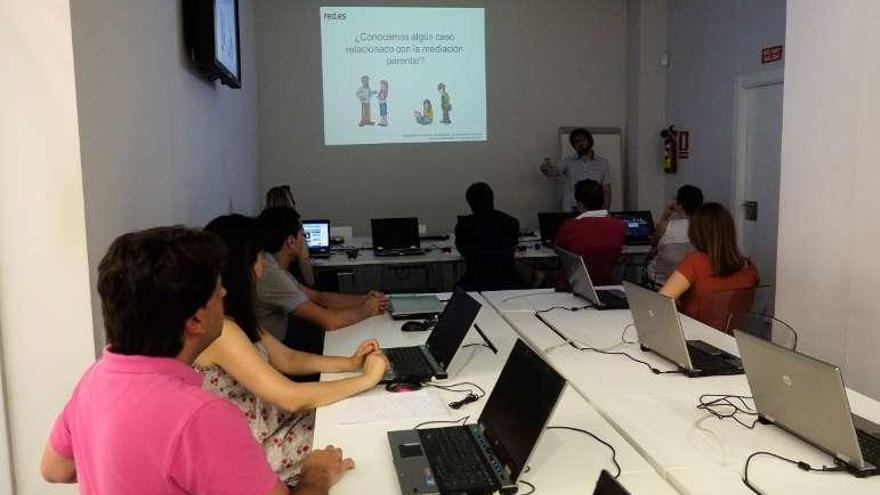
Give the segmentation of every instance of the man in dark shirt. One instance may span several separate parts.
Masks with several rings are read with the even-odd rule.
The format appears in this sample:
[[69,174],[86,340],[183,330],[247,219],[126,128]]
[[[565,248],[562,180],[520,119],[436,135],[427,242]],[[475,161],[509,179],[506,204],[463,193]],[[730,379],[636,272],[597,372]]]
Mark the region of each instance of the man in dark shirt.
[[521,288],[522,283],[515,270],[515,254],[519,233],[519,223],[517,219],[494,208],[494,195],[489,185],[481,182],[472,184],[466,192],[466,199],[474,214],[459,217],[455,232],[456,247],[465,259],[467,267],[466,272],[457,285],[467,290],[496,290]]

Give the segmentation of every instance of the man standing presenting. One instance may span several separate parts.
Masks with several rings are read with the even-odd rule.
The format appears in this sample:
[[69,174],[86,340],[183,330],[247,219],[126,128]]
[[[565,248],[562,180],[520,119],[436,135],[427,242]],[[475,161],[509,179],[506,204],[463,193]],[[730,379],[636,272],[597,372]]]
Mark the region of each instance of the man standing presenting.
[[[281,495],[290,493],[273,471],[238,407],[201,387],[201,377],[191,367],[196,357],[221,334],[224,318],[223,298],[225,294],[219,276],[224,260],[223,243],[212,234],[179,227],[163,227],[122,235],[113,242],[98,268],[98,291],[101,297],[108,344],[101,358],[86,371],[54,425],[42,459],[41,473],[51,483],[79,483],[79,493],[126,495],[254,494]],[[302,480],[293,490],[298,495],[327,494],[329,489],[354,462],[342,458],[341,450],[330,447],[312,453],[303,463]]]
[[576,152],[575,156],[565,157],[555,164],[549,158],[545,158],[540,168],[541,172],[548,177],[561,177],[563,186],[562,199],[562,211],[577,211],[577,201],[574,196],[575,185],[582,180],[589,179],[602,184],[604,199],[602,208],[606,210],[610,209],[612,193],[610,167],[607,160],[595,154],[593,150],[594,139],[588,130],[582,128],[578,128],[571,131],[569,136],[570,143]]

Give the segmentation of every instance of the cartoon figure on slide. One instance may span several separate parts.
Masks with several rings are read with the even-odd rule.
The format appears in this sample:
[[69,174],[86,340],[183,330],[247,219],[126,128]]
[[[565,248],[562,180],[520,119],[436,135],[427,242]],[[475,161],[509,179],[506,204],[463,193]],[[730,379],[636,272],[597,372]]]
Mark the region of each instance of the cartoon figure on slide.
[[433,119],[433,111],[431,102],[428,98],[423,101],[423,108],[422,112],[414,111],[414,115],[416,122],[422,125],[427,125],[432,123]]
[[436,88],[440,94],[441,98],[441,108],[443,115],[442,119],[440,122],[444,124],[451,124],[449,113],[452,108],[451,103],[451,99],[448,93],[447,93],[445,84],[441,81]]
[[377,95],[377,99],[379,106],[380,120],[378,125],[384,127],[388,126],[387,117],[387,100],[389,88],[388,87],[388,81],[384,79],[380,81],[380,89]]
[[356,95],[361,104],[361,120],[358,125],[362,127],[366,125],[376,125],[371,119],[370,101],[372,96],[377,94],[376,90],[371,90],[369,76],[364,75],[361,79],[362,86],[357,91]]

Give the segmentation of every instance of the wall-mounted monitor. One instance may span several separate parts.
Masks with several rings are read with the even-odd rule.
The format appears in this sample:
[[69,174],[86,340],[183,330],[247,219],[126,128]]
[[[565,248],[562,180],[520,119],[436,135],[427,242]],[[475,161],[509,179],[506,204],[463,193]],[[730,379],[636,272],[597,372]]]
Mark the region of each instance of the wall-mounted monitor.
[[235,88],[241,88],[238,0],[183,0],[184,34],[185,42],[190,58],[199,70],[210,80],[219,79],[223,84]]

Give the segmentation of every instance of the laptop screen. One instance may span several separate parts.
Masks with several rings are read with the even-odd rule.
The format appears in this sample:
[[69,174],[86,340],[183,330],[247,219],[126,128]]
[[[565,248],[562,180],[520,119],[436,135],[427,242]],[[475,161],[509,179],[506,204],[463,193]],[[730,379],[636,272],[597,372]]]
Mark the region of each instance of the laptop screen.
[[304,220],[302,223],[305,237],[308,248],[312,250],[328,248],[330,244],[329,239],[329,220]]
[[374,249],[395,249],[418,248],[420,244],[418,229],[418,221],[417,217],[407,217],[405,218],[395,218],[371,219],[372,240]]
[[484,435],[501,462],[508,468],[512,479],[516,479],[524,467],[553,410],[565,384],[565,380],[561,376],[522,341],[518,339],[487,401],[478,422],[484,429]]
[[567,219],[575,218],[578,214],[575,212],[547,212],[543,213],[538,213],[538,219],[541,238],[542,242],[547,245],[552,245],[555,241],[556,237],[561,226]]
[[457,351],[467,333],[474,322],[482,305],[460,289],[456,289],[440,316],[426,343],[426,347],[441,367],[445,370]]
[[578,255],[561,248],[556,249],[560,262],[574,294],[581,297],[594,304],[599,304],[598,298],[589,276],[582,258]]
[[650,211],[625,211],[621,212],[612,212],[610,215],[623,221],[626,227],[626,241],[645,241],[650,240],[654,233],[654,222]]

